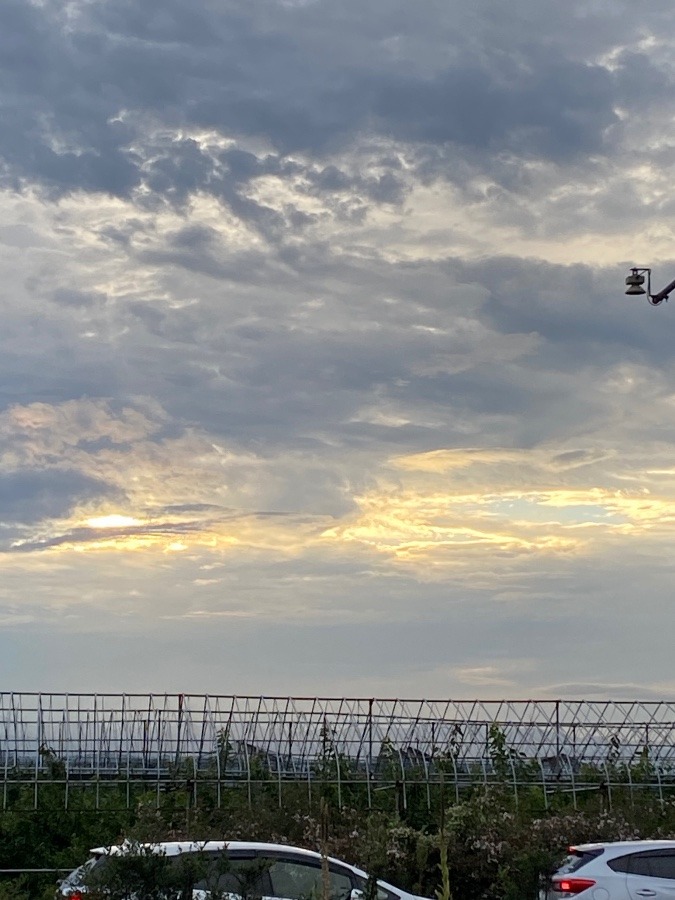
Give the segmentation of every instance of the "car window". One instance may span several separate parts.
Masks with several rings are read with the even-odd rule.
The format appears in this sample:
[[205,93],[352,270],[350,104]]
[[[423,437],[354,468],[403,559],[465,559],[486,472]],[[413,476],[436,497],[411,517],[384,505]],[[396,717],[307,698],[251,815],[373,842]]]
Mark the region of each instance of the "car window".
[[[378,882],[375,896],[377,900],[401,900],[400,895],[383,887],[381,883]],[[368,886],[366,880],[356,875],[356,882],[358,889],[368,896]]]
[[[319,862],[278,859],[269,861],[268,875],[270,879],[272,896],[286,900],[321,900],[323,894],[322,871]],[[349,874],[331,867],[329,874],[331,900],[349,900],[352,884]]]
[[616,872],[621,872],[626,873],[630,872],[634,854],[630,854],[622,856],[606,861],[609,868]]
[[651,861],[652,877],[675,880],[675,854],[671,851],[662,851],[653,854]]
[[266,895],[268,891],[265,874],[269,866],[269,861],[256,859],[253,853],[243,856],[231,856],[226,853],[210,850],[207,854],[207,870],[204,876],[194,886],[194,890],[214,891],[236,895],[247,900],[256,900]]
[[608,861],[608,866],[615,871],[631,874],[675,880],[675,852],[671,850],[652,850],[644,852],[630,854]]
[[202,852],[189,852],[167,855],[163,852],[153,852],[150,848],[141,847],[138,853],[133,851],[102,855],[87,863],[83,869],[80,886],[94,891],[97,896],[125,889],[131,884],[152,882],[167,886],[194,884],[208,869],[208,860]]
[[[232,857],[221,851],[205,851],[200,849],[166,856],[160,853],[153,856],[161,866],[166,867],[182,880],[186,878],[196,891],[209,891],[236,895],[246,900],[257,900],[268,893],[265,877],[266,865],[257,859],[253,852]],[[80,887],[87,884],[91,887],[98,887],[110,877],[115,878],[115,873],[110,874],[110,869],[116,869],[114,863],[123,861],[125,855],[113,856],[104,855],[91,860],[74,872],[63,882],[63,886],[70,888]]]
[[565,875],[575,872],[603,853],[603,848],[596,848],[596,849],[584,851],[578,850],[568,856],[556,871],[555,875]]

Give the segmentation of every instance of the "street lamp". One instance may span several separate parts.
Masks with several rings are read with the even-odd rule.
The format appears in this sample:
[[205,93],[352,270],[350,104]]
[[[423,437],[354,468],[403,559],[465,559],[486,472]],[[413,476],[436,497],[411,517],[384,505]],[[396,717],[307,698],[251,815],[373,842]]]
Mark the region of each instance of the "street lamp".
[[[632,267],[631,272],[626,278],[625,281],[627,288],[625,292],[627,295],[634,296],[646,295],[650,304],[655,306],[668,299],[669,295],[675,288],[675,280],[671,281],[665,288],[655,294],[651,294],[651,285],[650,281],[651,269],[647,267]],[[645,274],[646,272],[647,290],[643,287],[645,280]]]

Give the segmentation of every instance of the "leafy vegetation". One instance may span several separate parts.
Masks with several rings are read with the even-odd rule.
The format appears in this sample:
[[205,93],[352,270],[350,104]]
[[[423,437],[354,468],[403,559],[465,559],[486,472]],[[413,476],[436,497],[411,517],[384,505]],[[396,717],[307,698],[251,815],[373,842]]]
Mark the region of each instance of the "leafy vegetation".
[[[600,769],[581,770],[572,789],[566,780],[553,789],[542,787],[538,761],[521,759],[511,751],[498,725],[488,735],[490,780],[483,769],[471,774],[460,792],[454,784],[455,762],[449,753],[432,792],[423,773],[410,766],[403,781],[393,749],[380,755],[383,769],[374,785],[352,777],[353,762],[340,758],[327,739],[325,757],[318,762],[311,789],[299,781],[280,782],[265,766],[265,760],[254,761],[250,780],[241,783],[206,777],[198,784],[191,760],[178,763],[166,783],[69,782],[62,763],[45,751],[46,764],[38,781],[28,773],[12,772],[4,793],[4,811],[0,813],[0,869],[73,869],[88,858],[90,848],[128,841],[140,843],[164,840],[261,840],[299,845],[341,858],[414,893],[443,900],[536,900],[540,882],[554,867],[572,842],[675,836],[675,793],[668,788],[648,789],[655,773],[645,752],[627,773],[618,756]],[[178,877],[165,871],[161,856],[147,861],[141,852],[136,870],[110,868],[105,889],[110,900],[128,895],[132,882],[138,898],[181,898],[196,873],[185,870]],[[0,879],[0,900],[43,900],[54,897],[55,875],[34,873]],[[226,733],[219,745],[219,767],[231,751]],[[365,894],[374,893],[370,881]]]

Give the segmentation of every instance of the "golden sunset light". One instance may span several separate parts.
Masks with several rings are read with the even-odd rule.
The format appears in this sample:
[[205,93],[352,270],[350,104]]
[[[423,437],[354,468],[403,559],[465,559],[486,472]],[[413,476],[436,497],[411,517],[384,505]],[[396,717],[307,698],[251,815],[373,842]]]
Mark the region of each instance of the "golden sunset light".
[[89,527],[95,529],[122,528],[141,525],[142,521],[133,517],[116,514],[111,514],[87,519],[85,524]]

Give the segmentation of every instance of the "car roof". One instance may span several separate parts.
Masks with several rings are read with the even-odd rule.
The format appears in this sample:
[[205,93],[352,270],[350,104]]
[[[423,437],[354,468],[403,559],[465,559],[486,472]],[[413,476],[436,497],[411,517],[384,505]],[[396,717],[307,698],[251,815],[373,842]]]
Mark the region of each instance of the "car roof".
[[[122,844],[105,847],[94,848],[89,851],[95,856],[119,855],[135,847],[170,856],[191,852],[234,851],[258,851],[299,855],[316,860],[321,860],[321,854],[315,851],[290,845],[265,842],[206,840],[204,841],[184,841],[141,843],[136,844],[128,841]],[[343,860],[328,856],[329,862],[348,867],[356,874],[368,878],[367,873]]]
[[579,844],[571,845],[570,852],[589,852],[600,849],[605,850],[613,850],[622,851],[629,850],[666,849],[675,848],[675,840],[664,839],[660,840],[642,840],[599,842]]
[[128,841],[122,844],[105,847],[92,848],[90,852],[95,855],[119,855],[129,850],[135,846],[147,850],[171,856],[189,852],[228,850],[233,851],[261,851],[291,852],[301,854],[313,858],[321,858],[318,852],[288,845],[262,842],[210,840],[203,841],[179,841],[144,843],[135,844]]

